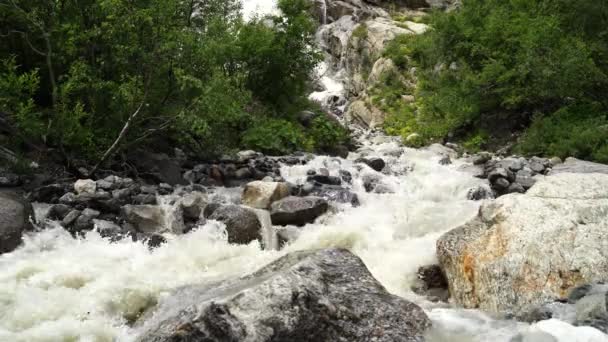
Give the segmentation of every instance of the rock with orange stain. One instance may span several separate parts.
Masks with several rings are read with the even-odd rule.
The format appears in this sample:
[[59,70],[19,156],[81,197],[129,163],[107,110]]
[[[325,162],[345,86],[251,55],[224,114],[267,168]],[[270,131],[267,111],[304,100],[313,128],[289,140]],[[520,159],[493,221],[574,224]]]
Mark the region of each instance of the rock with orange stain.
[[482,205],[476,218],[466,224],[443,235],[437,243],[437,255],[448,280],[450,293],[456,302],[468,308],[478,308],[492,312],[519,312],[535,305],[565,297],[571,289],[582,284],[608,280],[608,174],[586,174],[564,173],[545,177],[525,194],[511,194]]

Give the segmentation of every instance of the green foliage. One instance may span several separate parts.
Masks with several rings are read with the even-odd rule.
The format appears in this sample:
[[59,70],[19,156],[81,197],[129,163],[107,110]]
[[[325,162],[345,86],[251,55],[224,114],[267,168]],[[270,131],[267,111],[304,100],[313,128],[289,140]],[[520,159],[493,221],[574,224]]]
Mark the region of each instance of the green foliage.
[[243,143],[245,147],[266,153],[273,154],[287,154],[299,149],[305,144],[305,137],[300,127],[294,123],[283,119],[267,119],[255,123],[253,127],[244,132]]
[[563,158],[571,156],[584,159],[595,160],[608,164],[608,111],[604,111],[602,115],[596,115],[602,112],[602,108],[597,104],[585,104],[568,106],[561,109],[552,115],[544,117],[539,115],[535,119],[518,146],[519,152],[530,154],[541,154]]
[[[72,1],[0,0],[0,34],[9,33],[0,48],[0,110],[7,112],[23,135],[82,158],[95,160],[111,145],[131,115],[140,108],[123,142],[123,146],[146,142],[149,137],[160,133],[194,151],[220,153],[224,150],[239,148],[245,131],[254,122],[267,122],[269,117],[291,121],[294,113],[307,106],[306,98],[312,73],[321,56],[313,47],[315,23],[309,13],[310,3],[305,0],[280,0],[278,6],[282,14],[243,22],[240,12],[241,0],[160,0],[142,1],[96,0]],[[265,150],[276,150],[274,145]]]
[[330,151],[339,145],[345,145],[349,143],[350,137],[350,132],[337,122],[333,121],[322,114],[316,117],[312,122],[310,129],[306,132],[309,137],[309,145],[320,151]]
[[[507,134],[531,121],[533,114],[538,113],[542,119],[535,119],[529,139],[539,135],[539,127],[544,126],[559,130],[550,117],[561,109],[590,102],[599,104],[588,109],[587,116],[577,118],[582,122],[604,118],[608,104],[605,94],[608,90],[608,4],[602,1],[586,0],[574,2],[566,0],[465,0],[458,11],[432,13],[429,18],[432,29],[419,36],[398,38],[388,46],[384,56],[392,58],[402,70],[414,66],[417,70],[416,112],[415,120],[400,118],[392,120],[390,129],[395,132],[400,130],[398,122],[421,134],[427,141],[438,140],[453,134],[471,138],[466,132],[473,132],[492,124],[506,132],[488,130],[489,139],[496,134]],[[572,146],[563,139],[565,144],[559,154],[567,150],[597,160],[597,155]],[[549,153],[556,150],[538,141],[536,153]],[[603,145],[592,145],[599,152]],[[488,123],[489,118],[502,122]]]
[[366,24],[364,23],[360,24],[353,30],[353,31],[351,35],[352,37],[360,39],[366,39],[368,36],[368,29]]
[[488,137],[487,133],[483,131],[479,131],[473,134],[472,134],[461,143],[464,149],[470,152],[474,153],[478,152],[482,150],[487,141]]

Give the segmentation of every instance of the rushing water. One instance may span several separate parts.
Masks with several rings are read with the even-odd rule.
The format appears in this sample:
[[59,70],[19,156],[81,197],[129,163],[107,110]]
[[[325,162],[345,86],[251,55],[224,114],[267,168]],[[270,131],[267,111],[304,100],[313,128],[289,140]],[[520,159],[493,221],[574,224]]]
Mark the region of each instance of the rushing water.
[[[591,328],[576,327],[554,320],[543,321],[533,325],[494,319],[478,311],[458,309],[448,305],[429,302],[409,291],[418,267],[435,262],[435,242],[442,233],[465,222],[476,214],[480,203],[466,200],[467,190],[484,182],[458,170],[465,161],[457,160],[451,165],[439,165],[438,161],[447,151],[439,147],[415,150],[403,147],[393,139],[381,136],[361,137],[364,146],[347,159],[319,156],[305,166],[284,166],[281,171],[284,178],[295,183],[303,182],[309,168],[327,168],[333,176],[346,169],[353,175],[352,191],[358,193],[361,206],[340,205],[314,223],[303,227],[298,239],[280,251],[265,249],[257,242],[246,245],[229,245],[223,224],[211,221],[186,235],[180,236],[167,235],[168,242],[151,252],[144,244],[127,241],[111,243],[92,231],[84,238],[74,239],[60,227],[45,230],[25,237],[24,245],[12,253],[0,255],[0,342],[82,341],[86,342],[133,341],[139,332],[131,324],[142,311],[151,307],[174,289],[184,285],[210,283],[247,274],[291,251],[327,247],[345,247],[361,257],[372,273],[390,292],[413,301],[423,307],[434,323],[428,339],[432,342],[508,342],[519,332],[529,333],[527,341],[541,342],[552,341],[545,335],[533,335],[542,332],[552,333],[561,342],[599,342],[608,341],[606,336]],[[389,173],[383,174],[352,162],[359,156],[379,156],[387,161]],[[377,177],[390,193],[378,194],[364,192],[363,177]],[[238,202],[239,190],[219,188],[210,196],[230,202]],[[314,96],[335,96],[341,86],[328,77],[326,92],[321,91]],[[269,230],[267,213],[259,213],[259,217],[265,222],[264,240],[268,246],[277,243]],[[273,1],[262,0],[245,3],[252,10],[261,5],[267,10],[273,10]],[[171,213],[172,203],[166,202],[166,212]]]

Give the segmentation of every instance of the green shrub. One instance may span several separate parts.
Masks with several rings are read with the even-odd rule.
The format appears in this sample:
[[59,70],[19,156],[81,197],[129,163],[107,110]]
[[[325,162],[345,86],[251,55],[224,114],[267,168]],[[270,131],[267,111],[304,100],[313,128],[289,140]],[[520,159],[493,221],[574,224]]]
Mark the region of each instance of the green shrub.
[[[603,160],[605,152],[604,144],[598,142],[604,137],[601,129],[592,129],[592,125],[604,122],[608,99],[605,95],[608,91],[608,30],[608,5],[594,0],[569,1],[565,0],[466,0],[458,10],[447,12],[433,12],[429,17],[431,28],[425,34],[407,37],[399,37],[388,45],[384,55],[394,60],[401,69],[416,67],[418,80],[416,94],[415,120],[402,110],[389,111],[389,115],[396,116],[386,128],[392,133],[417,131],[429,142],[451,135],[458,134],[457,138],[472,139],[468,142],[473,146],[482,145],[482,140],[511,133],[502,131],[506,128],[516,130],[530,123],[535,112],[537,116],[527,138],[524,150],[533,153],[575,154],[590,159]],[[562,144],[552,140],[556,137],[540,130],[559,130],[569,119],[576,128],[576,133],[590,140],[588,146],[582,146],[582,138],[568,138]],[[566,120],[561,110],[576,103],[596,103],[604,109],[585,114],[567,109],[573,115]],[[487,131],[487,138],[479,139],[470,133],[489,126],[496,127],[500,132]],[[502,120],[490,126],[484,120]],[[387,98],[380,95],[380,103]],[[545,143],[542,137],[553,141]],[[552,121],[552,114],[559,115]]]
[[608,163],[608,111],[604,110],[597,104],[587,104],[585,105],[574,105],[563,108],[549,116],[537,116],[517,147],[518,151],[527,154],[544,155],[549,157],[556,156],[563,158],[571,156],[583,159],[593,160]]
[[350,137],[349,131],[337,122],[331,120],[323,114],[320,114],[314,119],[310,128],[306,133],[308,135],[314,149],[318,151],[327,151],[332,149],[339,145],[344,145],[349,143]]
[[245,131],[242,139],[242,143],[244,147],[269,154],[277,155],[288,154],[297,150],[305,147],[306,140],[301,128],[296,124],[287,120],[277,119],[266,119],[258,121],[249,129]]

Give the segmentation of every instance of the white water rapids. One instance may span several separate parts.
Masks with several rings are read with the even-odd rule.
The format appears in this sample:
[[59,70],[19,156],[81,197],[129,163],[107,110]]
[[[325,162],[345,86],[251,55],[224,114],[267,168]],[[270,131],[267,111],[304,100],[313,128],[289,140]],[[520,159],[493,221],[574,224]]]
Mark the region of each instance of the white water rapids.
[[[61,228],[46,230],[26,236],[23,246],[11,253],[0,255],[0,342],[44,342],[71,341],[94,342],[128,342],[137,339],[138,330],[130,324],[143,310],[152,307],[161,298],[170,294],[173,289],[190,284],[210,283],[250,273],[285,254],[296,250],[333,247],[348,248],[362,259],[373,274],[390,292],[413,301],[423,307],[434,323],[427,341],[434,342],[508,342],[520,332],[544,331],[554,335],[559,342],[602,342],[608,339],[593,328],[576,327],[554,320],[545,321],[532,325],[512,321],[496,320],[478,311],[460,309],[444,304],[431,303],[410,291],[418,267],[436,262],[435,242],[442,233],[465,222],[476,214],[480,203],[466,200],[467,190],[484,182],[457,170],[465,161],[455,160],[453,165],[438,165],[442,154],[436,148],[415,150],[403,147],[392,139],[378,136],[363,139],[364,147],[346,159],[319,156],[305,166],[282,167],[282,174],[289,181],[296,183],[304,181],[307,169],[325,167],[335,176],[341,168],[353,174],[352,190],[358,194],[361,203],[359,207],[341,206],[305,227],[297,240],[280,251],[263,250],[257,241],[247,245],[228,245],[223,225],[212,221],[188,234],[180,236],[167,235],[168,243],[151,251],[142,243],[127,241],[111,243],[94,232],[88,233],[85,238],[75,239]],[[352,161],[360,155],[383,157],[392,172],[388,175],[380,174],[367,167],[356,166]],[[377,175],[394,193],[379,194],[365,193],[361,179],[366,174]],[[271,0],[246,1],[247,9],[275,9]],[[234,201],[236,190],[221,189],[216,196]],[[531,334],[527,342],[551,342],[546,339],[535,339]]]

